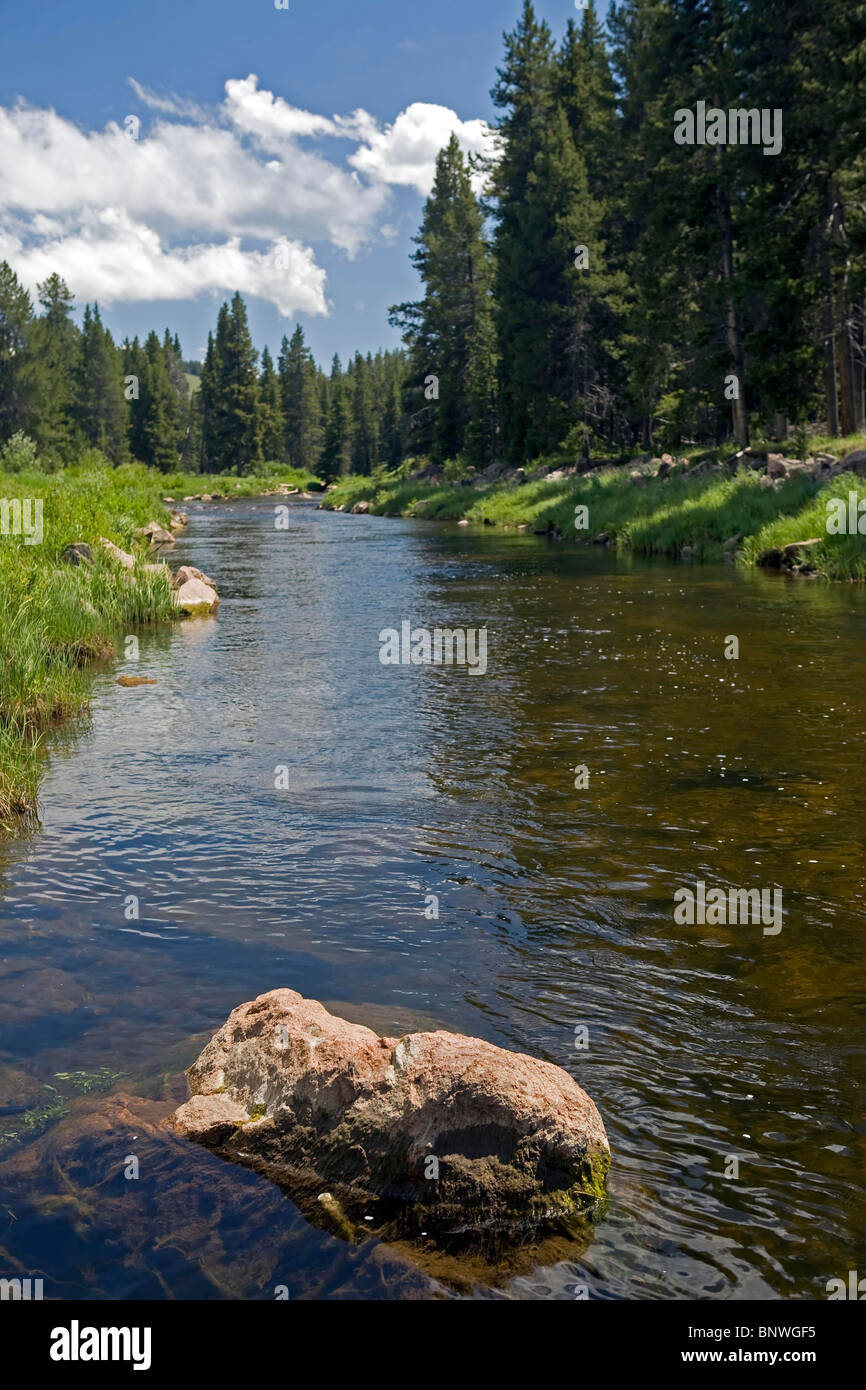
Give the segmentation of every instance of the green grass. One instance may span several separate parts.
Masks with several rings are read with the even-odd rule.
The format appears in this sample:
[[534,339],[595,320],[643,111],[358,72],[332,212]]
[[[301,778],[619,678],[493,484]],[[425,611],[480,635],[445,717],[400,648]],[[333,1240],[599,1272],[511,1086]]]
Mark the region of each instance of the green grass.
[[179,473],[159,475],[162,495],[172,497],[176,503],[181,504],[184,498],[204,494],[210,494],[228,498],[246,497],[259,495],[266,491],[272,491],[284,484],[300,490],[319,491],[325,487],[321,480],[307,470],[291,468],[274,463],[263,467],[262,471],[243,476],[239,478],[232,474],[187,474]]
[[[604,532],[620,547],[636,553],[688,557],[695,560],[717,561],[731,551],[740,563],[753,564],[765,549],[815,537],[823,539],[809,557],[829,579],[866,579],[866,537],[827,535],[827,499],[859,491],[866,498],[866,482],[848,474],[824,484],[798,474],[776,487],[761,486],[758,473],[746,468],[733,474],[715,471],[692,476],[688,471],[636,485],[628,465],[550,482],[543,479],[481,486],[413,482],[396,473],[344,478],[328,493],[323,506],[348,510],[365,500],[374,514],[422,517],[437,520],[465,519],[472,523],[556,533],[568,541],[585,544]],[[811,437],[809,451],[828,449],[838,455],[866,444],[861,436],[842,441]],[[575,508],[586,506],[589,520],[586,529],[575,529]]]
[[[97,545],[102,535],[126,550],[136,550],[144,561],[151,559],[133,538],[136,528],[153,519],[168,522],[168,512],[161,502],[161,478],[138,464],[115,469],[90,465],[61,472],[0,474],[0,498],[42,499],[44,536],[41,544],[27,545],[22,536],[0,535],[0,827],[10,829],[20,816],[35,816],[41,754],[40,732],[53,723],[87,710],[89,685],[86,665],[112,656],[122,636],[146,625],[170,621],[177,617],[167,575],[146,573],[139,564],[132,580]],[[73,541],[86,541],[93,549],[94,567],[65,565],[60,558],[65,547]]]
[[843,474],[808,497],[803,506],[790,517],[771,520],[758,532],[747,537],[742,546],[743,561],[753,564],[761,553],[772,548],[781,548],[787,543],[816,538],[821,538],[821,545],[810,550],[808,560],[831,579],[866,581],[866,535],[827,535],[827,501],[838,497],[847,502],[850,491],[866,499],[864,480],[852,474]]

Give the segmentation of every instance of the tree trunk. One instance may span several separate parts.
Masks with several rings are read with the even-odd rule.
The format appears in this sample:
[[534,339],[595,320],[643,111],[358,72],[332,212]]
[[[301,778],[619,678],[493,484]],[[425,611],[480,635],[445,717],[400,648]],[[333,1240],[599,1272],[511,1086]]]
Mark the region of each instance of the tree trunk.
[[[725,288],[725,326],[726,340],[732,368],[737,384],[737,398],[732,401],[732,418],[734,439],[739,449],[745,448],[749,442],[744,383],[744,359],[742,327],[734,299],[733,242],[732,224],[729,197],[720,182],[717,192],[716,205],[720,239],[720,257],[721,273]],[[721,182],[721,164],[719,174]]]
[[839,436],[839,422],[836,363],[833,287],[829,250],[832,216],[832,193],[828,190],[828,215],[821,241],[821,272],[824,291],[823,316],[823,336],[824,370],[828,431],[831,436]]
[[841,408],[840,426],[842,435],[847,436],[856,433],[854,399],[854,371],[851,315],[843,298],[840,307],[840,330],[838,340],[839,378],[839,389]]
[[829,239],[843,265],[838,288],[836,319],[838,326],[836,341],[841,434],[845,436],[854,433],[856,412],[855,406],[854,339],[855,332],[854,319],[855,307],[850,303],[849,286],[850,262],[845,224],[845,204],[837,182],[832,180],[829,187],[830,212],[828,221]]
[[866,291],[859,304],[855,306],[853,315],[854,323],[852,346],[852,388],[853,412],[853,433],[862,433],[866,428]]

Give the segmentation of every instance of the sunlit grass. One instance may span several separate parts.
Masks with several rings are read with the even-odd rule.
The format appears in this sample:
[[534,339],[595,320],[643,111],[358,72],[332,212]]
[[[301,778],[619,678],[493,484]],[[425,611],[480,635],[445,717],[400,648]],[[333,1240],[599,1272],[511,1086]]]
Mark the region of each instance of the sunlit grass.
[[171,496],[177,504],[181,504],[185,498],[203,494],[232,498],[255,496],[283,485],[301,490],[320,491],[325,487],[322,481],[306,469],[296,469],[274,463],[264,466],[262,470],[239,478],[232,474],[185,474],[179,473],[159,475],[162,496]]
[[[42,499],[44,535],[41,544],[27,545],[23,536],[0,535],[0,824],[7,828],[15,818],[36,813],[40,757],[39,732],[52,723],[87,709],[89,683],[84,669],[89,663],[112,656],[120,637],[145,625],[169,621],[176,616],[167,575],[147,572],[139,564],[132,578],[107,557],[98,545],[100,535],[131,551],[136,528],[151,520],[168,521],[168,513],[160,500],[163,489],[159,476],[138,465],[115,469],[90,466],[57,473],[0,473],[0,498]],[[60,560],[65,547],[76,540],[88,543],[93,551],[94,566],[72,566]]]
[[[612,467],[551,482],[544,478],[482,486],[408,481],[398,474],[343,478],[329,493],[325,505],[350,511],[358,501],[367,501],[374,513],[482,523],[540,531],[555,531],[565,539],[583,544],[604,533],[619,546],[637,553],[719,560],[728,553],[751,565],[765,549],[821,536],[822,542],[809,557],[830,579],[866,579],[866,536],[831,536],[826,531],[827,499],[866,487],[861,479],[847,475],[824,484],[798,473],[776,487],[762,487],[758,473],[743,468],[739,472],[679,473],[662,480],[648,476],[636,484],[628,467]],[[814,436],[807,441],[810,452],[826,451],[841,455],[866,444],[862,435],[840,440]],[[587,507],[587,527],[575,528],[576,507]]]

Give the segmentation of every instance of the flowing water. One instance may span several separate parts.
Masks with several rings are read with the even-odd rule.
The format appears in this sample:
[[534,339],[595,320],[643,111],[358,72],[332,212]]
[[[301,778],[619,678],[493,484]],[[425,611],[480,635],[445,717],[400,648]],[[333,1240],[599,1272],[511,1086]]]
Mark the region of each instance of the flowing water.
[[[141,659],[118,668],[158,683],[124,690],[114,668],[96,676],[91,722],[52,744],[40,832],[0,846],[0,1274],[43,1276],[46,1297],[271,1297],[281,1282],[291,1297],[427,1297],[438,1289],[409,1262],[371,1240],[355,1248],[313,1226],[268,1182],[189,1145],[166,1156],[146,1133],[118,1122],[119,1094],[149,1098],[157,1116],[186,1095],[178,1075],[237,1003],[285,985],[390,1035],[424,1026],[466,1032],[565,1066],[599,1104],[614,1154],[608,1194],[583,1255],[524,1270],[474,1296],[648,1298],[825,1298],[826,1280],[865,1266],[864,815],[862,732],[866,719],[865,594],[859,589],[718,568],[631,561],[529,536],[292,508],[289,531],[277,531],[270,501],[198,506],[171,559],[215,575],[223,597],[220,616],[142,638]],[[413,625],[488,628],[488,672],[379,663],[379,630]],[[677,924],[673,894],[696,884],[783,890],[783,926]],[[140,1178],[126,1179],[123,1166],[142,1141]],[[739,660],[724,657],[728,636],[739,638]]]

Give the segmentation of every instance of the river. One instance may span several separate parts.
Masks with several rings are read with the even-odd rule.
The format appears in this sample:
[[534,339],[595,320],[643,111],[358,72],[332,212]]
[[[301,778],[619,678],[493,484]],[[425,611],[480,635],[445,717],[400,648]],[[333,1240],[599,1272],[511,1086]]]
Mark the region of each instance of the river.
[[[273,499],[190,506],[190,527],[170,557],[214,575],[223,597],[219,616],[141,638],[141,656],[96,675],[91,720],[51,742],[40,831],[0,846],[0,1078],[27,1078],[30,1109],[62,1092],[68,1126],[93,1097],[68,1088],[182,1099],[179,1074],[237,1003],[286,985],[384,1033],[434,1026],[468,1033],[565,1066],[600,1106],[614,1155],[608,1193],[584,1255],[518,1273],[475,1297],[682,1299],[826,1297],[826,1281],[864,1265],[866,1115],[863,729],[866,724],[866,594],[860,589],[720,567],[640,561],[515,533],[324,512],[293,504],[288,530],[276,530]],[[45,1156],[58,1122],[8,1137],[22,1116],[13,1103],[0,1118],[0,1264],[44,1277],[47,1297],[268,1297],[282,1271],[292,1297],[424,1297],[437,1292],[386,1252],[350,1248],[307,1222],[266,1180],[222,1163],[223,1183],[242,1193],[244,1220],[185,1193],[199,1163],[220,1163],[191,1145],[189,1166],[161,1174],[158,1204],[118,1216],[116,1197],[80,1210]],[[487,672],[380,663],[379,631],[413,625],[488,629]],[[782,889],[783,930],[675,923],[673,893],[694,884]],[[114,683],[119,670],[158,681],[130,690]],[[167,1202],[189,1211],[172,1236]],[[91,1190],[103,1176],[82,1171],[76,1180]],[[739,659],[724,656],[729,636],[738,637]]]

